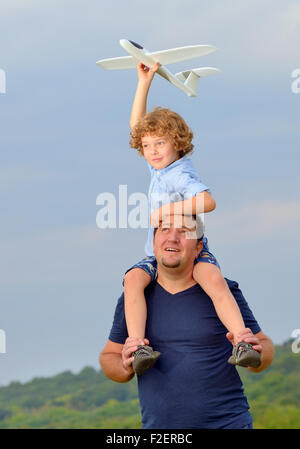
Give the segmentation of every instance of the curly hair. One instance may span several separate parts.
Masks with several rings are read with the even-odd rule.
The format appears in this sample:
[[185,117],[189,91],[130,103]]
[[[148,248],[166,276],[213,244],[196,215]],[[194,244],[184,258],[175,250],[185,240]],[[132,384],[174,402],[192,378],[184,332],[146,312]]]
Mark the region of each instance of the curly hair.
[[142,139],[145,135],[168,136],[172,141],[175,149],[179,154],[179,158],[181,158],[185,155],[192,152],[194,147],[192,143],[193,133],[181,116],[175,112],[165,108],[160,107],[156,107],[153,111],[145,115],[134,127],[131,132],[130,146],[138,150],[139,154],[143,156]]

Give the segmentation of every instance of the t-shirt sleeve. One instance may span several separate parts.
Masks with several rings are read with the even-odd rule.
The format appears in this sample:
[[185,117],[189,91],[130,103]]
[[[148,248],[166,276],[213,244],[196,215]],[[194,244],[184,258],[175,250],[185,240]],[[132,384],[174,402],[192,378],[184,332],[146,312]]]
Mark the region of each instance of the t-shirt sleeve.
[[250,328],[252,330],[253,334],[255,334],[261,331],[260,325],[259,325],[252,312],[241,291],[237,282],[227,279],[226,280],[231,291],[233,295],[236,300],[241,312],[246,327]]
[[190,175],[191,174],[185,173],[181,176],[180,182],[182,186],[183,187],[179,190],[184,194],[185,198],[191,198],[195,196],[204,191],[209,191],[207,192],[211,193],[209,187],[202,183],[201,179]]
[[118,302],[115,310],[113,322],[111,330],[109,336],[109,340],[116,343],[124,344],[127,337],[128,337],[124,308],[124,294],[122,294],[118,300]]

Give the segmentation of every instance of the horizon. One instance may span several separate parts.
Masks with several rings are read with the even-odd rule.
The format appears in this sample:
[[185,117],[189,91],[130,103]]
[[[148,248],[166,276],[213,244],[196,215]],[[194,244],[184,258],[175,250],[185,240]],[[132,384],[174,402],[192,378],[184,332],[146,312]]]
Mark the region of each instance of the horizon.
[[105,71],[96,66],[96,60],[127,55],[118,42],[124,36],[153,51],[199,44],[215,45],[218,51],[200,58],[167,66],[173,73],[201,66],[218,67],[222,72],[216,76],[200,78],[197,97],[191,98],[159,76],[154,77],[149,98],[149,110],[159,105],[178,111],[194,132],[194,151],[191,157],[203,183],[209,186],[216,201],[216,210],[205,216],[206,233],[211,251],[219,261],[224,277],[237,281],[261,328],[276,344],[288,338],[300,327],[300,288],[298,284],[300,211],[299,145],[300,141],[300,84],[299,39],[300,4],[295,0],[238,1],[232,0],[218,4],[207,1],[154,0],[149,4],[133,0],[128,4],[115,5],[91,0],[88,5],[81,0],[53,0],[49,2],[9,0],[1,3],[0,80],[0,195],[2,207],[0,245],[0,328],[5,334],[5,353],[0,353],[0,385],[14,379],[21,381],[69,369],[76,371],[85,365],[97,366],[99,354],[108,337],[117,300],[122,291],[122,278],[126,270],[143,257],[147,231],[141,228],[98,229],[96,219],[99,208],[97,198],[105,192],[118,199],[119,186],[123,185],[132,201],[148,191],[149,171],[145,162],[129,145],[129,119],[137,78],[135,70]]
[[[61,374],[70,373],[75,376],[79,375],[79,374],[87,368],[91,368],[95,370],[96,373],[100,373],[102,372],[106,379],[110,380],[109,379],[103,372],[100,366],[100,364],[98,368],[94,366],[90,365],[85,365],[76,372],[70,369],[67,369],[63,371],[45,376],[35,376],[28,380],[22,381],[15,380],[11,380],[9,384],[4,385],[0,385],[0,389],[1,388],[9,387],[11,383],[17,383],[23,385],[32,382],[36,379],[47,379],[61,375]],[[291,338],[281,343],[275,345],[274,343],[275,351],[277,346],[278,347],[282,347],[291,344],[291,345],[296,342],[297,342],[298,344],[299,340],[294,340]],[[275,361],[276,355],[276,350],[275,353],[274,359]],[[300,332],[299,330],[299,334],[300,336]],[[293,352],[291,349],[291,353]],[[299,351],[297,352],[300,352],[300,348]]]

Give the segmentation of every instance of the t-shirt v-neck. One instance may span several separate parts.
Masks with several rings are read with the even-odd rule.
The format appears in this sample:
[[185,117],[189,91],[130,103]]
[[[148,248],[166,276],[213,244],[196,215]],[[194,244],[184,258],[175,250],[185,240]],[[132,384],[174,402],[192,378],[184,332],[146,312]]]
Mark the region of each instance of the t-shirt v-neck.
[[190,292],[189,291],[193,292],[194,289],[195,291],[195,287],[199,288],[199,284],[197,283],[194,284],[189,287],[185,288],[185,289],[175,293],[172,293],[170,292],[157,281],[156,282],[158,287],[166,294],[172,296],[176,296],[185,295]]

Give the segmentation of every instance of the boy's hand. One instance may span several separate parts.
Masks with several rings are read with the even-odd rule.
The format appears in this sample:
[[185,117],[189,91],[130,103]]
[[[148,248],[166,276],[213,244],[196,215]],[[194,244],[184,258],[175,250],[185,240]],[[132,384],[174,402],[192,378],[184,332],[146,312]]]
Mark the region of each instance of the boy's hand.
[[161,220],[162,215],[161,212],[161,208],[158,209],[153,211],[150,216],[150,224],[152,228],[156,228],[158,227]]
[[140,82],[144,82],[151,83],[153,79],[155,74],[159,68],[159,63],[155,62],[154,65],[149,68],[142,63],[140,62],[137,67],[138,77],[138,81]]
[[152,212],[150,216],[150,221],[151,227],[156,228],[158,227],[160,223],[164,218],[169,219],[171,214],[172,216],[174,212],[174,208],[173,203],[169,204],[164,205],[157,209]]
[[183,213],[183,202],[171,202],[173,203],[168,203],[153,211],[150,216],[150,221],[151,227],[155,228],[159,226],[160,222],[164,220],[169,220],[171,216],[175,215],[179,215],[182,219],[181,225],[185,225],[185,219]]

